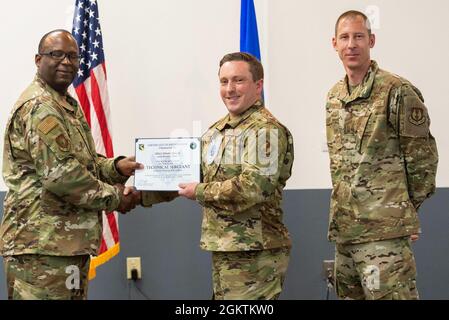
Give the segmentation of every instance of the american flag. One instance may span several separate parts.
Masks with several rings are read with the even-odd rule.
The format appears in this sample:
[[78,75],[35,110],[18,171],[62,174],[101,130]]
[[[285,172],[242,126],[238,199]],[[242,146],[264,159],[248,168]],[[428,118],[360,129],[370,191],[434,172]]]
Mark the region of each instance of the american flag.
[[[99,21],[98,5],[96,0],[76,0],[72,33],[78,44],[81,57],[78,73],[73,83],[72,91],[77,98],[84,112],[86,118],[91,128],[96,147],[96,151],[108,157],[113,157],[113,148],[111,134],[110,113],[106,71],[101,28]],[[103,231],[100,249],[97,257],[92,257],[89,274],[89,279],[95,278],[95,268],[104,263],[114,256],[119,252],[119,239],[118,216],[117,212],[107,213],[103,212]]]

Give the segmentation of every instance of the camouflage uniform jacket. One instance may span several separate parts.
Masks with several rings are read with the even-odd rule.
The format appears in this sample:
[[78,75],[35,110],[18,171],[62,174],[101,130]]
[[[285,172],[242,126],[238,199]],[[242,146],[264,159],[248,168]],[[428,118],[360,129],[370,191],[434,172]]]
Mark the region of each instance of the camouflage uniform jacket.
[[202,138],[202,166],[203,183],[199,183],[195,191],[197,200],[203,207],[203,214],[201,244],[202,249],[212,251],[249,251],[291,246],[288,230],[282,222],[283,214],[281,206],[283,189],[290,175],[293,162],[293,139],[289,131],[258,101],[238,117],[231,119],[228,115],[211,126]]
[[102,230],[101,209],[112,211],[118,206],[120,200],[117,188],[110,184],[123,183],[128,179],[118,173],[114,164],[114,159],[107,159],[95,153],[95,147],[91,132],[82,112],[75,100],[68,95],[62,96],[37,77],[24,92],[15,105],[6,127],[3,157],[3,175],[8,191],[4,201],[4,215],[0,230],[0,255],[36,254],[67,256],[89,254],[96,256]]
[[362,83],[349,95],[346,78],[337,83],[329,92],[326,108],[326,118],[327,136],[333,189],[331,200],[329,231],[329,239],[341,243],[360,243],[394,238],[419,233],[420,229],[417,210],[424,200],[435,192],[435,180],[438,158],[436,143],[429,130],[430,121],[421,92],[405,79],[379,69],[376,62],[372,61],[370,68]]

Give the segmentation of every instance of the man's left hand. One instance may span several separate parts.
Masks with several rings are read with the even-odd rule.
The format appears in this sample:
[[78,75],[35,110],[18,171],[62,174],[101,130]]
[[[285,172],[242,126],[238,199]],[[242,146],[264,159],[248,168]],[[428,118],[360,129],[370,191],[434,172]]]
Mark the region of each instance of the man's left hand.
[[192,200],[196,200],[195,190],[198,183],[196,182],[192,183],[181,183],[178,185],[180,189],[178,192],[179,195],[187,198]]
[[135,160],[135,156],[129,156],[131,157],[127,157],[120,160],[116,163],[116,167],[120,174],[128,177],[134,175],[135,170],[138,169],[142,169],[144,168],[143,164],[137,163]]

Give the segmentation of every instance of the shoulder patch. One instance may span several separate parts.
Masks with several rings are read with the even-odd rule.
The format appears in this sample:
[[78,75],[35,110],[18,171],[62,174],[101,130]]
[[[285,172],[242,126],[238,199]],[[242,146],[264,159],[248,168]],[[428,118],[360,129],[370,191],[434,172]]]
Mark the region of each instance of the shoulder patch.
[[430,123],[426,107],[418,97],[417,95],[407,95],[403,98],[404,102],[402,113],[401,130],[402,135],[412,137],[427,137],[429,133],[429,125]]
[[65,138],[64,134],[61,134],[56,137],[56,140],[55,140],[59,147],[61,151],[69,151],[70,147],[70,143],[66,137]]
[[409,122],[417,126],[424,124],[426,120],[425,113],[423,109],[419,107],[412,107],[409,112],[408,119]]
[[38,130],[45,134],[47,134],[58,125],[58,122],[55,116],[49,116],[47,117],[39,123],[38,128]]

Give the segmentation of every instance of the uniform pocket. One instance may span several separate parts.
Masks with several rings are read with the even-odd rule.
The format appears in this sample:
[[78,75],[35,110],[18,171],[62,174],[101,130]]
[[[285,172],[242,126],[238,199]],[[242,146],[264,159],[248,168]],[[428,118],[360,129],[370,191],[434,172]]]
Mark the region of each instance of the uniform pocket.
[[342,109],[327,109],[326,124],[326,128],[327,142],[329,150],[334,152],[332,154],[341,149],[342,147],[342,127],[340,123],[342,120],[342,114],[341,116]]
[[370,136],[372,132],[370,124],[370,119],[372,115],[371,113],[367,113],[357,119],[358,124],[357,125],[356,144],[357,142],[356,148],[360,154],[362,154],[366,148],[366,143]]
[[97,169],[95,163],[95,159],[96,155],[92,145],[89,142],[90,130],[86,130],[83,122],[76,119],[70,119],[71,126],[69,127],[70,137],[72,143],[74,154],[76,158],[80,163],[86,167],[88,171],[92,173],[95,176],[97,176]]
[[377,101],[371,106],[367,106],[363,113],[358,120],[356,136],[357,142],[357,149],[360,154],[362,154],[366,152],[368,148],[372,149],[372,152],[377,154],[384,151],[385,145],[388,140],[388,123],[383,101]]
[[49,215],[62,216],[67,215],[71,212],[77,211],[72,207],[72,205],[62,199],[53,193],[45,189],[42,189],[40,200],[42,210]]

